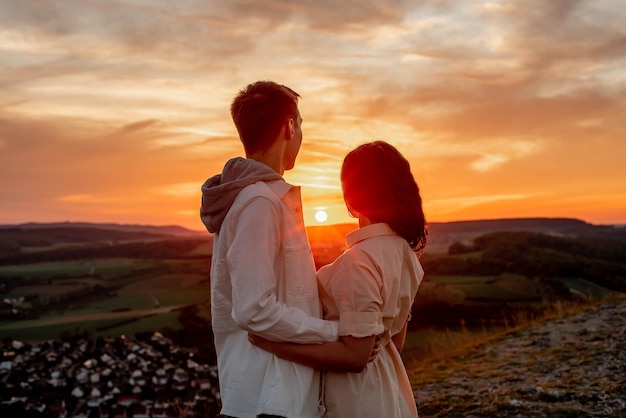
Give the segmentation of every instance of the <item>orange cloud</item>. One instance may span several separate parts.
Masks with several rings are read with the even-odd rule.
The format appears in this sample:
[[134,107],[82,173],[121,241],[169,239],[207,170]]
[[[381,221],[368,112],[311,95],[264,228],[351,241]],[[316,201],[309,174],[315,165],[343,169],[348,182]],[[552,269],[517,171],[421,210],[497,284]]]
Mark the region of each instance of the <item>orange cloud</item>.
[[329,5],[318,1],[287,2],[238,0],[226,2],[139,3],[135,2],[8,2],[0,12],[0,55],[3,95],[0,109],[0,223],[63,220],[80,220],[180,224],[201,229],[197,214],[200,184],[208,177],[219,172],[227,159],[243,153],[227,109],[233,96],[246,83],[267,78],[289,85],[301,94],[304,140],[296,168],[285,177],[302,186],[307,220],[316,207],[328,207],[329,222],[349,221],[341,197],[338,176],[343,155],[360,143],[381,139],[392,142],[410,160],[431,221],[520,216],[572,216],[588,221],[626,223],[623,118],[626,113],[626,83],[622,73],[626,36],[622,28],[626,13],[619,0],[596,1],[454,2],[435,0],[416,2],[375,2],[365,0]]

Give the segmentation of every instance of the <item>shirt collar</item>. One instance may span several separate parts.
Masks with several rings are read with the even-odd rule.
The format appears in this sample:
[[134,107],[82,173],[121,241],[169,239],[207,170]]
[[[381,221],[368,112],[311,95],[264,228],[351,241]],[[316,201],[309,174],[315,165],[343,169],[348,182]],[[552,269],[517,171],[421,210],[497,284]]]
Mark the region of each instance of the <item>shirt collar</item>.
[[391,228],[388,224],[384,223],[377,223],[361,227],[354,231],[349,232],[346,236],[346,243],[349,248],[355,245],[359,242],[376,236],[397,235]]
[[297,212],[302,213],[301,187],[292,185],[288,183],[284,181],[276,181],[268,182],[267,184],[280,199],[290,207]]
[[276,191],[278,195],[282,198],[289,192],[293,189],[298,189],[299,191],[299,186],[294,186],[286,182],[282,181],[280,182],[276,182]]

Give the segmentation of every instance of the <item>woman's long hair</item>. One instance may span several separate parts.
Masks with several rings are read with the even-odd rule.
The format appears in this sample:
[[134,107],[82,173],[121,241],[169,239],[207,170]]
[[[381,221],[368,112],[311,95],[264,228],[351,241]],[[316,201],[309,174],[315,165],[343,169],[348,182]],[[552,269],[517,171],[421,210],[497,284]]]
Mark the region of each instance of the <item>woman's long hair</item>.
[[425,247],[427,234],[427,226],[422,207],[422,201],[417,184],[411,172],[410,164],[395,147],[383,141],[377,141],[361,145],[349,153],[344,159],[341,174],[342,187],[346,203],[356,211],[366,216],[373,222],[385,222],[399,235],[403,237],[416,252]]

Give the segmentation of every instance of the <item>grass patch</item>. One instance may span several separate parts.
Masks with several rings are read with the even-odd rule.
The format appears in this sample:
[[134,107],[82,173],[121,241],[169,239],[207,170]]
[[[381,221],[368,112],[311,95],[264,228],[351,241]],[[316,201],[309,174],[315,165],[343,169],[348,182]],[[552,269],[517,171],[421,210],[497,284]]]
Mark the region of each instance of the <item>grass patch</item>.
[[458,259],[466,260],[471,259],[480,259],[485,251],[483,250],[479,250],[477,251],[465,252],[463,253],[450,255],[450,257]]
[[483,283],[485,284],[476,284],[457,286],[459,290],[463,291],[468,299],[490,299],[498,301],[509,301],[526,300],[532,297],[529,294],[521,292],[517,292],[505,289],[495,284]]
[[70,325],[66,324],[60,324],[58,325],[51,325],[36,327],[22,328],[6,330],[0,330],[0,339],[13,339],[21,341],[44,341],[54,339],[59,339],[63,333],[67,331],[72,332],[87,329],[83,326],[77,327],[75,323]]
[[428,279],[435,283],[454,285],[484,284],[494,279],[494,276],[472,276],[450,275],[428,275]]
[[582,278],[562,278],[561,281],[569,288],[578,293],[590,298],[599,300],[604,298],[613,293],[615,293],[607,289]]
[[[488,328],[481,330],[471,330],[464,327],[458,330],[420,330],[408,332],[402,357],[406,364],[419,369],[427,367],[429,361],[434,360],[444,361],[461,354],[465,354],[480,346],[521,330],[544,323],[549,320],[584,311],[592,307],[605,303],[612,298],[623,298],[623,295],[610,295],[602,300],[590,300],[585,303],[569,303],[558,300],[553,304],[545,306],[542,317],[522,317],[516,318],[516,324],[498,328]],[[569,358],[572,354],[565,349],[557,353],[565,358]]]
[[101,300],[96,301],[82,308],[65,312],[72,315],[79,314],[87,314],[101,312],[108,312],[128,308],[133,310],[150,309],[155,307],[155,301],[148,295],[133,294],[131,295],[120,295]]
[[122,335],[130,337],[134,336],[137,332],[142,332],[159,331],[166,327],[175,330],[181,329],[182,325],[179,321],[180,312],[169,312],[163,314],[144,316],[146,317],[135,318],[135,321],[130,322],[122,321],[110,325],[105,329],[97,330],[93,331],[94,337],[114,337]]
[[61,324],[5,330],[0,329],[0,339],[13,339],[23,341],[42,341],[54,339],[60,339],[64,333],[80,333],[86,331],[94,337],[116,337],[121,335],[125,335],[131,337],[139,332],[154,331],[160,330],[166,327],[177,330],[182,328],[179,318],[180,312],[176,311],[139,317],[120,319],[111,319],[91,321],[85,321],[78,323]]
[[213,247],[213,246],[212,242],[206,241],[208,242],[200,245],[199,245],[192,250],[185,255],[190,256],[203,256],[212,255]]
[[131,259],[96,259],[98,260],[80,261],[48,262],[20,265],[0,266],[0,277],[9,278],[20,278],[25,279],[55,277],[63,276],[65,277],[86,276],[94,274],[107,275],[116,275],[128,273],[136,269],[154,265],[154,262],[141,262]]
[[199,283],[194,286],[160,294],[156,295],[162,306],[169,306],[183,304],[189,305],[196,304],[206,301],[210,298],[210,291],[208,283]]
[[484,341],[502,332],[505,328],[494,328],[482,330],[469,330],[465,328],[457,330],[446,329],[442,330],[434,329],[427,329],[408,332],[405,344],[406,350],[414,350],[422,355],[426,355],[430,357],[444,350],[449,349],[454,350],[458,347],[463,347],[480,341]]
[[[131,283],[118,291],[119,294],[145,294],[160,295],[164,293],[176,292],[177,290],[194,286],[201,282],[208,280],[206,275],[184,273],[182,274],[171,274],[159,275],[151,277],[147,277],[141,280]],[[206,286],[208,289],[208,282]]]

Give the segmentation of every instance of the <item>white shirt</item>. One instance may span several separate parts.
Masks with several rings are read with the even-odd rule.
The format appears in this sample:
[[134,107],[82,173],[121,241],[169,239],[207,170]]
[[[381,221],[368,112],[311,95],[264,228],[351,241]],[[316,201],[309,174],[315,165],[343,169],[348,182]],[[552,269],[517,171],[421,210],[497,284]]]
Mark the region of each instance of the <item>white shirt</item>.
[[363,227],[346,235],[348,250],[331,264],[323,267],[317,272],[325,319],[339,320],[339,334],[362,337],[381,334],[381,352],[366,367],[361,373],[324,373],[324,402],[328,410],[325,417],[394,418],[413,418],[418,416],[411,385],[400,355],[390,338],[403,329],[424,273],[416,255],[405,240],[397,234],[384,222]]
[[249,331],[271,340],[304,343],[329,342],[338,340],[338,323],[322,320],[313,258],[303,223],[300,189],[281,181],[255,183],[243,189],[236,198],[219,231],[215,236],[211,273],[211,297],[212,323],[218,362],[218,370],[223,408],[221,414],[239,417],[255,417],[262,413],[290,417],[319,417],[318,409],[320,374],[308,367],[284,360],[254,346],[247,340]]

